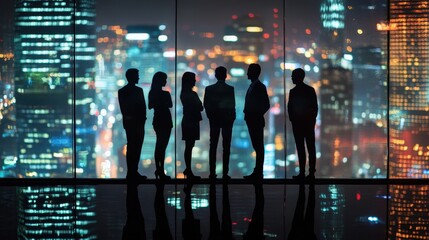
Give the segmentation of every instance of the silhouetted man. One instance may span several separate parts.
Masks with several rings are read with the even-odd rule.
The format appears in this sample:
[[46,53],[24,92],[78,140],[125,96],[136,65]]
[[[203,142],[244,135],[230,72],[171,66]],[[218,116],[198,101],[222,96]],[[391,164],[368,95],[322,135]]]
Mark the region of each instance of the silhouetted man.
[[270,106],[268,95],[265,85],[258,79],[261,72],[261,68],[259,64],[250,64],[247,73],[248,78],[251,82],[245,97],[244,116],[248,129],[252,145],[256,153],[256,162],[254,170],[252,174],[244,177],[245,179],[254,180],[262,180],[263,176],[264,152],[264,129],[265,123],[264,114],[269,110]]
[[217,148],[220,132],[222,129],[223,162],[223,179],[227,180],[231,178],[228,174],[229,170],[230,149],[233,123],[236,117],[234,88],[226,83],[225,82],[227,75],[227,69],[222,66],[215,69],[215,76],[218,81],[214,84],[207,87],[206,86],[204,98],[204,107],[210,123],[210,141],[209,160],[210,172],[209,179],[216,179],[216,156]]
[[305,143],[307,147],[309,158],[309,174],[307,177],[308,180],[314,180],[316,171],[315,167],[316,161],[315,138],[314,128],[318,111],[317,97],[314,89],[304,83],[305,73],[303,69],[299,68],[292,71],[292,81],[296,86],[289,91],[288,112],[290,120],[292,124],[295,141],[298,155],[299,165],[299,173],[297,176],[293,176],[294,179],[301,180],[305,180],[305,170],[306,160]]
[[136,68],[131,68],[126,71],[126,77],[129,84],[126,85],[118,91],[118,98],[123,120],[123,126],[126,132],[127,142],[127,151],[126,155],[127,167],[127,174],[126,179],[130,181],[144,180],[148,177],[138,174],[138,164],[144,139],[145,129],[144,129],[146,118],[146,105],[142,88],[136,86],[139,80],[139,72]]

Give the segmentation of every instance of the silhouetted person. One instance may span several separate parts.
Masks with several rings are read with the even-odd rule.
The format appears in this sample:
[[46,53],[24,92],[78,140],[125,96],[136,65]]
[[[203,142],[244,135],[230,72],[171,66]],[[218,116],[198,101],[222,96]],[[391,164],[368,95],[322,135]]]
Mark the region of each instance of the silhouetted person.
[[157,137],[156,142],[154,157],[156,166],[155,177],[162,180],[167,179],[171,178],[165,174],[164,167],[165,153],[169,140],[171,132],[173,125],[170,110],[172,106],[172,102],[171,97],[169,92],[161,89],[167,84],[167,74],[163,72],[157,72],[153,77],[151,87],[148,98],[149,109],[154,109],[153,126]]
[[261,72],[261,68],[259,64],[250,64],[247,73],[248,78],[251,82],[245,97],[244,114],[244,119],[247,125],[252,145],[256,153],[256,162],[254,170],[252,174],[244,177],[245,179],[256,180],[262,180],[263,176],[264,154],[264,129],[265,123],[264,114],[269,110],[270,106],[268,95],[265,85],[258,79]]
[[260,240],[265,239],[264,232],[264,214],[263,216],[264,208],[264,200],[263,185],[260,183],[256,183],[255,185],[254,183],[255,195],[255,205],[252,216],[251,220],[249,223],[247,232],[243,235],[243,239],[251,239]]
[[146,119],[146,105],[142,88],[136,86],[139,80],[139,72],[136,68],[131,68],[126,71],[126,76],[128,84],[118,90],[118,98],[123,120],[123,126],[126,132],[127,142],[127,151],[126,155],[127,167],[127,174],[126,179],[129,181],[143,180],[148,177],[143,176],[138,173],[138,165],[140,158],[141,151],[144,139],[145,129],[144,130]]
[[309,157],[309,174],[307,177],[308,180],[314,180],[316,171],[315,167],[316,161],[315,136],[314,129],[318,110],[317,97],[314,88],[304,83],[305,73],[303,69],[299,68],[292,71],[292,81],[296,86],[289,91],[288,112],[292,126],[297,150],[299,163],[299,173],[297,176],[293,176],[293,179],[304,180],[305,176],[306,155],[305,148],[305,143],[307,148]]
[[233,123],[236,117],[234,88],[225,82],[227,75],[227,69],[221,66],[215,69],[215,76],[218,81],[214,84],[207,87],[206,86],[204,98],[204,106],[210,125],[210,141],[209,160],[210,172],[209,179],[216,179],[216,155],[220,132],[222,130],[223,161],[223,179],[227,180],[231,177],[228,175],[229,169],[230,149]]
[[191,193],[193,185],[191,184],[186,184],[183,190],[185,194],[184,207],[185,213],[185,217],[182,221],[182,231],[183,239],[188,240],[198,240],[202,238],[202,235],[200,231],[200,221],[199,219],[195,219],[192,209],[192,204]]
[[220,239],[227,240],[232,239],[232,222],[230,209],[229,194],[228,185],[223,183],[222,208],[222,226],[220,223],[218,218],[216,202],[216,188],[215,184],[210,184],[209,197],[210,219],[210,228],[209,239]]
[[291,229],[288,236],[288,240],[303,240],[301,239],[310,240],[318,240],[314,232],[314,221],[315,199],[315,193],[314,184],[310,184],[309,189],[309,193],[306,210],[304,209],[305,203],[305,188],[303,184],[300,184],[299,189],[299,193],[293,218],[292,223]]
[[194,175],[192,171],[192,166],[191,162],[192,156],[192,150],[195,144],[195,141],[200,139],[200,129],[199,122],[202,120],[201,111],[203,111],[203,107],[202,103],[197,94],[193,89],[195,85],[196,81],[196,74],[189,72],[185,72],[182,77],[182,88],[181,92],[180,97],[183,107],[182,130],[182,138],[185,142],[185,148],[184,155],[186,168],[183,173],[186,178],[190,180],[200,179],[201,177]]
[[123,228],[122,237],[123,240],[145,240],[146,238],[145,224],[143,215],[141,210],[140,201],[139,203],[137,184],[127,184],[126,202],[127,216],[126,224]]
[[156,221],[155,229],[153,231],[153,239],[156,240],[168,240],[173,239],[170,229],[165,209],[164,188],[164,184],[160,183],[159,183],[157,184],[156,185],[156,192],[155,196],[154,205]]

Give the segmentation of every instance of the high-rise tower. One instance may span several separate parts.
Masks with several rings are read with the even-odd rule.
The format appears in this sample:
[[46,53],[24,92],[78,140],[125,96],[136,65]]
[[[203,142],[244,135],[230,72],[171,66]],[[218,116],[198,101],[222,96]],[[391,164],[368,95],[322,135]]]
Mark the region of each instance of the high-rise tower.
[[331,64],[336,65],[340,62],[343,53],[344,37],[345,17],[345,13],[344,0],[324,0],[321,4],[320,11],[320,15],[322,24],[322,28],[321,39],[320,38],[323,59],[327,60],[327,64]]
[[94,99],[93,68],[95,57],[95,0],[79,0],[75,1],[61,0],[46,1],[40,0],[20,0],[16,2],[15,13],[15,79],[16,113],[18,136],[18,172],[25,177],[71,176],[75,160],[77,173],[92,175],[94,171],[93,150],[95,145],[94,132],[94,122],[89,110]]
[[390,104],[390,162],[389,169],[391,178],[429,178],[429,146],[428,142],[429,130],[429,109],[428,105],[429,97],[429,47],[429,1],[419,0],[390,0],[390,26],[395,26],[390,28],[390,62],[389,66],[390,76],[390,94],[389,98]]

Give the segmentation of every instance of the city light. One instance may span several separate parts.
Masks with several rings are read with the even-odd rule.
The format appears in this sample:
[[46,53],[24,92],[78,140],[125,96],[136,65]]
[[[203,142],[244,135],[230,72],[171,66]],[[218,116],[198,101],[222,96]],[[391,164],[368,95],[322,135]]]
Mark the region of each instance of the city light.
[[247,28],[246,26],[246,31],[249,32],[255,33],[259,32],[263,32],[263,28],[262,27],[252,26],[248,26]]
[[148,40],[150,37],[151,36],[147,33],[130,33],[126,34],[126,39],[129,40]]
[[224,37],[223,35],[223,40],[226,42],[236,42],[238,41],[238,37],[235,35],[225,35]]

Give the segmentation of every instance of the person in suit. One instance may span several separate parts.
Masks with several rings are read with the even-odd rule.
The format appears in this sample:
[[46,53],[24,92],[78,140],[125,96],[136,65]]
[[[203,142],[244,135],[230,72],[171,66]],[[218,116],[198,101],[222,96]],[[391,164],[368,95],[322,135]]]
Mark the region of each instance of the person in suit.
[[139,80],[139,72],[136,68],[131,68],[126,71],[126,76],[128,84],[118,90],[118,98],[123,120],[123,126],[126,132],[127,144],[126,160],[127,164],[127,174],[126,179],[130,181],[144,180],[148,177],[138,174],[138,165],[140,158],[141,151],[144,140],[145,129],[144,128],[146,120],[146,104],[143,89],[136,86]]
[[256,153],[256,164],[253,173],[243,178],[251,180],[262,180],[263,176],[264,152],[264,131],[265,123],[264,114],[270,109],[270,104],[266,88],[266,86],[258,79],[261,72],[261,68],[259,64],[254,63],[249,65],[247,73],[248,78],[251,82],[245,97],[244,114],[244,119],[247,125],[252,145]]
[[140,202],[138,196],[138,188],[137,190],[138,185],[134,184],[127,184],[126,203],[127,217],[125,226],[123,228],[122,236],[122,240],[145,240],[146,236],[145,223],[141,208]]
[[[292,81],[296,86],[292,89],[291,89],[289,94],[288,109],[289,118],[291,122],[298,155],[299,165],[299,174],[292,178],[299,180],[303,180],[307,178],[307,180],[314,180],[316,171],[315,167],[316,163],[315,134],[314,130],[318,111],[317,97],[314,88],[304,83],[305,73],[303,69],[298,68],[292,71]],[[307,147],[309,158],[309,175],[305,177],[306,154],[305,149],[305,143]]]
[[214,180],[216,177],[216,155],[220,132],[222,130],[223,161],[223,179],[228,181],[231,177],[228,175],[229,169],[230,149],[232,134],[232,129],[234,121],[236,117],[234,88],[225,82],[227,75],[227,69],[222,66],[215,69],[215,76],[218,81],[214,84],[206,87],[204,98],[204,106],[210,125],[210,139],[209,162],[210,173],[209,178]]
[[148,97],[148,104],[149,109],[154,109],[153,125],[156,135],[156,143],[154,155],[156,167],[155,175],[156,179],[166,180],[171,178],[165,174],[164,168],[165,152],[170,138],[171,132],[173,126],[172,117],[170,111],[171,106],[172,108],[172,102],[171,97],[169,92],[161,89],[167,84],[167,74],[163,72],[158,72],[154,74],[152,81],[151,88]]
[[185,177],[189,180],[196,180],[202,178],[199,176],[195,176],[192,171],[191,158],[192,160],[192,150],[195,144],[195,141],[200,139],[200,128],[199,123],[202,119],[201,111],[203,111],[203,107],[202,103],[197,94],[193,89],[195,85],[196,81],[196,77],[195,73],[189,72],[185,72],[182,77],[182,89],[180,95],[180,99],[182,103],[183,107],[183,115],[181,127],[182,127],[182,138],[185,142],[185,147],[184,156],[186,168],[183,173]]

